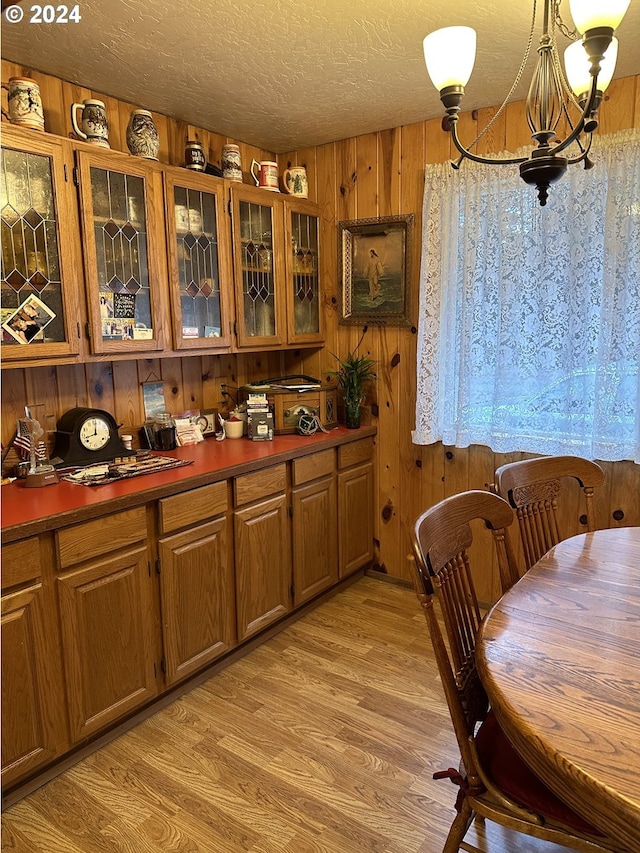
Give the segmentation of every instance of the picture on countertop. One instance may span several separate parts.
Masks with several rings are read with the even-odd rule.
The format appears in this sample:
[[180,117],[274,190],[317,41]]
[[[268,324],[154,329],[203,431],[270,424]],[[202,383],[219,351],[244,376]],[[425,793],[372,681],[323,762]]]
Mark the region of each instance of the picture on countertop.
[[164,388],[162,382],[147,382],[142,384],[143,394],[143,399],[145,418],[148,420],[153,419],[158,413],[166,411],[166,407],[164,395]]
[[12,339],[21,344],[29,344],[35,342],[42,342],[44,338],[44,328],[57,316],[36,295],[29,295],[19,307],[6,318],[2,324],[3,331],[9,336],[8,340]]

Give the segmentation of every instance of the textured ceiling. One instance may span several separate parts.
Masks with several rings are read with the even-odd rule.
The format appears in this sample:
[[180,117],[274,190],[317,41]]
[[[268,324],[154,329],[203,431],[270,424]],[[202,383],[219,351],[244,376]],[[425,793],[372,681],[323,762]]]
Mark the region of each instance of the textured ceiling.
[[[513,81],[526,46],[532,11],[530,2],[507,0],[429,0],[250,0],[85,0],[79,4],[82,21],[77,24],[28,24],[31,4],[23,0],[24,18],[20,24],[2,23],[2,57],[129,102],[279,153],[440,116],[444,112],[427,76],[422,53],[422,37],[442,25],[469,24],[479,30],[476,65],[463,104],[463,110],[499,104]],[[616,78],[640,73],[640,0],[634,0],[619,30],[620,48]],[[532,66],[516,94],[516,99],[525,98]],[[567,2],[563,0],[563,17],[571,23]],[[542,0],[538,0],[538,21],[542,15]]]

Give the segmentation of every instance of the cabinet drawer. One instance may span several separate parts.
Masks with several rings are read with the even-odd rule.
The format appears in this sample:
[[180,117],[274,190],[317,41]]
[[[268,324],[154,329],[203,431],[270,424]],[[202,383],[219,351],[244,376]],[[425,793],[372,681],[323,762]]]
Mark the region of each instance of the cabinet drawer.
[[373,450],[373,438],[368,438],[359,441],[355,441],[341,446],[338,449],[339,468],[342,469],[362,462],[367,461],[371,458]]
[[6,589],[40,577],[42,573],[40,546],[38,537],[31,537],[20,541],[8,544],[2,547],[2,590]]
[[65,568],[100,555],[112,552],[147,538],[146,517],[145,506],[132,509],[59,530],[56,535],[56,540],[59,568]]
[[225,513],[228,509],[227,486],[226,482],[219,482],[163,499],[159,500],[160,532],[164,534],[188,526],[194,525],[209,518]]
[[329,475],[335,471],[335,452],[333,448],[325,451],[294,460],[292,464],[293,472],[293,485],[297,486],[323,476]]
[[282,463],[253,473],[236,477],[234,481],[234,489],[235,505],[240,506],[282,491],[286,490],[286,464]]

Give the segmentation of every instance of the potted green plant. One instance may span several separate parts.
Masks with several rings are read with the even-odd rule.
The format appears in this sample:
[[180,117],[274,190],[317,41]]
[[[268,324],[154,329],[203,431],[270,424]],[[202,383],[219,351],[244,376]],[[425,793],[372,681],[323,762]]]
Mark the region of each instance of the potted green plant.
[[342,391],[345,408],[345,420],[347,428],[358,428],[360,424],[360,416],[361,406],[366,396],[366,384],[376,378],[376,374],[373,370],[375,360],[357,354],[357,348],[343,359],[333,354],[340,366],[338,370],[330,371],[330,375],[335,376]]

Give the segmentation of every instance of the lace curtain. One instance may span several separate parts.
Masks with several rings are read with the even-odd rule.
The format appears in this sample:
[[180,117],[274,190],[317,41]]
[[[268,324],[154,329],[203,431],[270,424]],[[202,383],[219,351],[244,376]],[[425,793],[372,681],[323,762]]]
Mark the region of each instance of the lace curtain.
[[571,454],[602,460],[640,459],[640,132],[629,131],[594,140],[591,171],[571,165],[562,180],[551,188],[547,208],[538,206],[535,189],[522,183],[515,167],[488,166],[465,162],[457,173],[447,164],[426,167],[417,365],[416,445],[436,442],[463,447],[474,443],[487,445],[497,452],[525,451],[543,454]]

